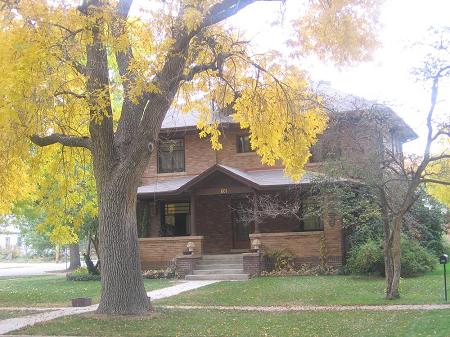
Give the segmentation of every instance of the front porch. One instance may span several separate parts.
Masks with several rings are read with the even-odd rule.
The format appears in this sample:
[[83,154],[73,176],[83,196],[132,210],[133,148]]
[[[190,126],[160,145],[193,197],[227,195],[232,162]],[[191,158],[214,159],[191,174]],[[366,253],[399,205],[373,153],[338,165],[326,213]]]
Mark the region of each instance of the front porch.
[[[256,224],[251,223],[245,224],[237,218],[237,210],[247,199],[247,195],[258,193],[289,193],[282,184],[266,186],[258,183],[250,174],[217,165],[199,175],[188,180],[184,177],[179,184],[174,178],[169,182],[162,182],[156,187],[140,188],[138,211],[138,225],[140,257],[144,269],[160,268],[172,263],[177,256],[182,256],[189,242],[193,243],[193,256],[250,252],[251,240],[258,239],[261,243],[262,252],[288,250],[294,254],[296,263],[319,263],[325,253],[328,262],[337,265],[342,263],[342,234],[340,222],[333,217],[325,215],[318,221],[306,228],[294,217],[279,217]],[[160,188],[170,186],[171,190]],[[259,178],[263,175],[258,171]]]

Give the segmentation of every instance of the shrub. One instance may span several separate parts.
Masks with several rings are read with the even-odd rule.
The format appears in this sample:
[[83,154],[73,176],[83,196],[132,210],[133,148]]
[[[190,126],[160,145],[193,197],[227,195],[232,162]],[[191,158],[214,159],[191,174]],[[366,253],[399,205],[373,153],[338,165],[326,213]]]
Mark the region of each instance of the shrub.
[[[352,273],[369,274],[375,274],[384,275],[384,261],[383,248],[381,243],[373,240],[370,240],[365,243],[355,248],[350,254],[347,264],[348,267]],[[401,277],[409,277],[419,275],[432,270],[435,263],[433,256],[423,247],[416,241],[402,237],[401,242]]]
[[274,270],[267,272],[262,272],[262,276],[309,276],[330,275],[336,275],[338,272],[337,268],[327,265],[319,265],[303,264],[295,268],[286,269]]
[[165,269],[155,270],[148,270],[144,271],[142,275],[144,279],[171,279],[176,277],[176,273],[175,268],[172,266]]
[[358,246],[354,249],[351,252],[347,262],[347,266],[352,273],[369,274],[384,274],[384,261],[383,250],[382,246],[378,241],[372,240],[368,240],[367,242]]
[[443,245],[443,249],[442,250],[439,254],[439,255],[444,254],[446,254],[450,256],[450,240],[444,239]]
[[275,271],[280,271],[293,270],[294,264],[294,257],[293,253],[288,250],[273,250],[275,251],[266,252],[266,256],[268,268],[270,272]]
[[[97,281],[101,279],[100,274],[91,274],[86,267],[80,267],[74,271],[66,274],[67,280],[72,281],[91,281],[95,280]],[[145,279],[171,279],[176,277],[175,268],[171,266],[165,269],[157,270],[149,270],[143,271],[142,276]]]
[[83,267],[80,267],[74,271],[66,274],[66,279],[70,281],[99,281],[100,279],[100,275],[96,274],[91,274],[89,273],[87,268]]
[[401,276],[406,277],[414,276],[425,273],[432,270],[436,262],[432,254],[429,252],[416,241],[403,238],[401,242]]

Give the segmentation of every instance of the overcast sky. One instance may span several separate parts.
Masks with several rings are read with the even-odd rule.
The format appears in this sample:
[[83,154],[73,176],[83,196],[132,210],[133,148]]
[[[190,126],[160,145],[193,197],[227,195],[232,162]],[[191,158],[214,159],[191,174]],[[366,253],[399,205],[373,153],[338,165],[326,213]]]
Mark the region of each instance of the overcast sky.
[[[423,138],[425,130],[423,126],[430,101],[429,84],[417,82],[411,73],[411,69],[422,64],[426,53],[422,48],[412,46],[419,41],[424,41],[429,37],[428,28],[432,26],[450,26],[450,0],[386,0],[383,6],[380,19],[382,26],[379,36],[382,44],[373,56],[372,61],[351,67],[338,69],[333,66],[311,60],[307,66],[309,73],[314,80],[323,80],[330,81],[333,87],[345,92],[386,103],[394,109]],[[284,27],[271,25],[279,10],[279,5],[272,3],[257,3],[246,9],[230,20],[230,24],[237,26],[244,30],[252,40],[255,47],[260,51],[271,49],[284,49],[283,43],[289,35],[289,17],[295,17],[296,8],[301,1],[297,0],[288,0]],[[441,118],[444,113],[444,103],[447,107],[446,112],[446,118],[450,118],[449,114],[450,83],[448,81],[441,86],[440,102],[440,110]],[[407,145],[404,150],[421,154],[424,145],[423,140],[417,140]]]

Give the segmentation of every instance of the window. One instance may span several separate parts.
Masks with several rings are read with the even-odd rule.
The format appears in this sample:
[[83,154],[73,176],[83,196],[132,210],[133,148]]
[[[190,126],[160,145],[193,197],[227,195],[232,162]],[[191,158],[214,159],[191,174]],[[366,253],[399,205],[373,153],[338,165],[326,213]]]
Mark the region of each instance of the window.
[[244,153],[253,152],[252,147],[251,149],[249,135],[238,135],[237,138],[236,144],[238,153]]
[[161,231],[160,236],[184,236],[189,235],[190,221],[190,202],[179,202],[177,203],[164,203],[163,206],[164,210],[162,213]]
[[339,139],[337,134],[332,133],[326,134],[321,137],[316,144],[311,147],[311,152],[310,163],[313,163],[329,161],[335,161],[340,159],[342,154],[341,151],[341,147]]
[[11,247],[11,239],[10,237],[6,237],[5,240],[5,247],[6,249],[10,249]]
[[172,140],[168,140],[160,141],[158,148],[158,173],[162,173],[185,172],[185,154],[184,139],[174,139]]
[[400,138],[396,133],[392,131],[391,134],[391,145],[392,151],[394,155],[401,155],[402,153],[402,144]]
[[313,201],[311,197],[303,203],[301,209],[302,219],[300,223],[299,231],[323,231],[323,223],[321,218],[318,214],[319,210],[317,206]]

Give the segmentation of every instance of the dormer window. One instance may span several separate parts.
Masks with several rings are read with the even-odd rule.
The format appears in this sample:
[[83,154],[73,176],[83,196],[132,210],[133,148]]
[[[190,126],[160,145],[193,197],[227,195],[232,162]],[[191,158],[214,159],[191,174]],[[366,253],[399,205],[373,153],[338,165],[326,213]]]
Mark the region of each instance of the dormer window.
[[236,141],[237,153],[243,153],[254,152],[254,150],[252,150],[250,143],[249,135],[238,135]]
[[164,140],[159,142],[158,149],[158,173],[164,173],[185,172],[185,152],[184,139],[173,139],[171,140]]

